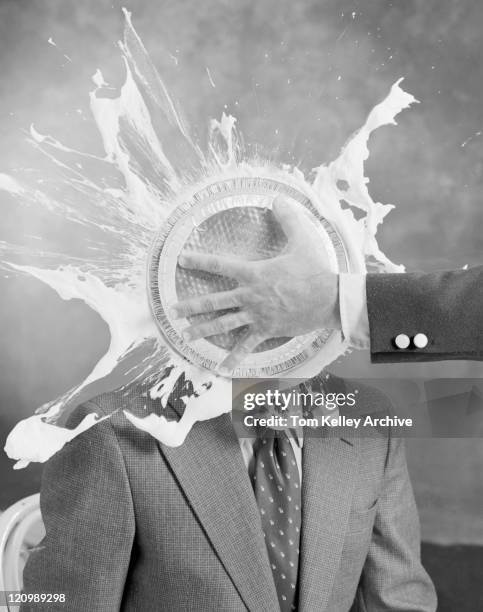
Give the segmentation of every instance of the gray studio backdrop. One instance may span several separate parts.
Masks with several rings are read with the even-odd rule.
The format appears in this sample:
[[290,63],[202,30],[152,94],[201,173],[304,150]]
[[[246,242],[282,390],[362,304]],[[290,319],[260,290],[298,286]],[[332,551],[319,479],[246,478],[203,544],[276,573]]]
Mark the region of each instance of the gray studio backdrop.
[[[412,0],[359,2],[344,0],[174,0],[154,1],[83,0],[0,0],[0,171],[45,164],[25,142],[25,131],[31,123],[67,144],[101,155],[101,142],[89,116],[88,93],[92,88],[91,77],[98,67],[113,86],[121,85],[124,71],[116,44],[122,33],[122,3],[133,12],[133,22],[156,63],[183,106],[202,143],[209,120],[225,111],[235,115],[249,149],[307,170],[334,158],[352,131],[360,127],[372,106],[383,98],[396,78],[405,77],[404,87],[422,102],[399,116],[398,127],[382,127],[370,141],[371,157],[366,167],[373,198],[396,205],[381,231],[380,241],[388,256],[412,269],[454,268],[483,262],[482,170],[483,166],[483,8],[480,0]],[[84,377],[105,348],[109,337],[101,320],[81,303],[61,301],[54,292],[33,279],[0,277],[0,432],[2,440],[17,420],[31,414],[38,405],[62,393]],[[483,446],[479,439],[410,441],[408,457],[422,518],[424,539],[434,544],[483,545]],[[356,353],[333,366],[335,373],[364,377],[481,377],[483,365],[463,362],[424,365],[370,366],[367,353]],[[0,192],[1,219],[0,238],[20,242],[22,234],[45,234],[56,245],[83,239],[81,235],[60,235],[62,228],[49,225],[43,215],[19,210]],[[0,458],[0,509],[38,488],[39,466],[15,473],[4,456]]]

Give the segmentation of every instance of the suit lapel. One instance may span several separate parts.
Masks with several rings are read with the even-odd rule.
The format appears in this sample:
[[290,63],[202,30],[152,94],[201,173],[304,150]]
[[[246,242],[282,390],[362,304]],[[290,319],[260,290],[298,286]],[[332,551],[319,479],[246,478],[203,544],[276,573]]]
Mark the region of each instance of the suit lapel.
[[329,439],[306,437],[303,450],[303,465],[302,498],[303,508],[299,582],[299,612],[322,611],[326,608],[340,561],[355,483],[358,452],[357,447],[357,440],[349,441],[338,438]]
[[180,484],[221,561],[248,609],[253,612],[274,612],[279,610],[278,600],[266,549],[258,509],[241,451],[228,414],[215,419],[196,423],[182,446],[175,448],[159,445],[162,452],[170,464]]

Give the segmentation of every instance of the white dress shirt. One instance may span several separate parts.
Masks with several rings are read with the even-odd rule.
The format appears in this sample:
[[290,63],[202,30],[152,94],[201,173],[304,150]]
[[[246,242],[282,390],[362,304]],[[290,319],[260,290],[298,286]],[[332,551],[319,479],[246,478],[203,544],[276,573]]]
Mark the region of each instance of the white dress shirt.
[[366,283],[366,274],[341,273],[339,276],[339,303],[342,332],[345,338],[350,340],[351,344],[357,348],[369,348],[369,324],[367,306]]

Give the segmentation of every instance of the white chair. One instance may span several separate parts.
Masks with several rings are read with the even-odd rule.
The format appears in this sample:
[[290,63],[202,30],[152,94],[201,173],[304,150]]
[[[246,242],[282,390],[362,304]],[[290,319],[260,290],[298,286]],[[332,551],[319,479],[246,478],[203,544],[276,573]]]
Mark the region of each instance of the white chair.
[[[45,531],[40,512],[39,494],[34,494],[15,503],[0,515],[0,591],[21,591],[23,584],[22,577],[25,564],[31,549],[38,545],[40,541],[45,535]],[[8,611],[18,610],[18,606],[9,606]]]

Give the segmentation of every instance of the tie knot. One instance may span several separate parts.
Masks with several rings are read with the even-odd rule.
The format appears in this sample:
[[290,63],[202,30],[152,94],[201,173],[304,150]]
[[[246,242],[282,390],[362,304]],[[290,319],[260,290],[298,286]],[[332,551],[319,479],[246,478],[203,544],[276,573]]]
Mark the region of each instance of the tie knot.
[[265,427],[257,427],[257,442],[256,444],[259,448],[266,445],[270,446],[283,447],[286,445],[290,445],[290,438],[295,433],[290,430],[281,429],[282,430]]

